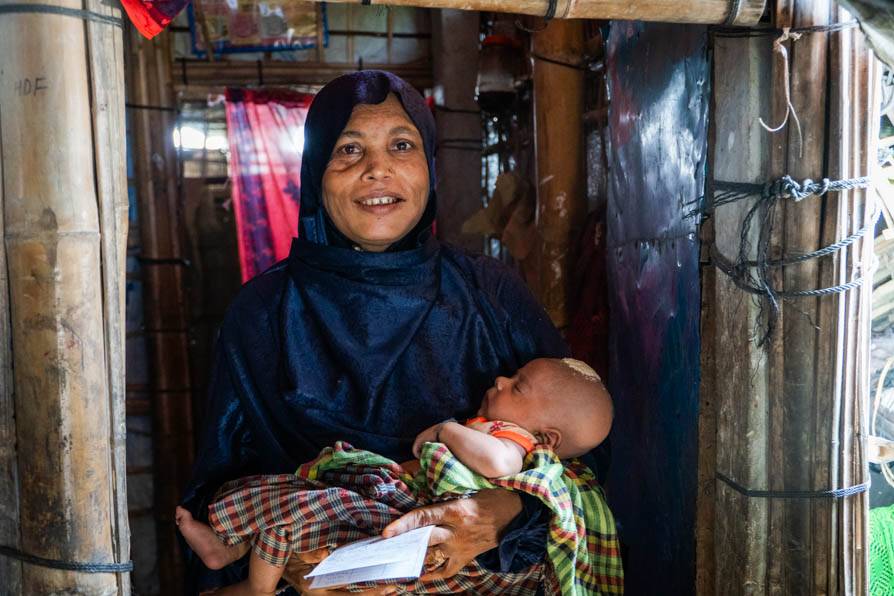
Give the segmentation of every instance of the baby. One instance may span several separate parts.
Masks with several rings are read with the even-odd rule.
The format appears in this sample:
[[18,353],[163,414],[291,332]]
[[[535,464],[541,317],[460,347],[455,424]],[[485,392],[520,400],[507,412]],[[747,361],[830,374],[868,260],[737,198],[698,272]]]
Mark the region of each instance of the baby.
[[[601,443],[607,437],[612,421],[612,405],[610,396],[596,373],[582,361],[568,359],[534,359],[510,378],[498,377],[485,396],[476,416],[463,424],[450,420],[432,426],[418,435],[413,446],[414,455],[418,458],[425,442],[442,442],[468,468],[487,478],[495,478],[516,474],[522,470],[524,458],[537,444],[549,445],[562,460],[583,455]],[[194,519],[188,510],[177,507],[176,522],[185,539],[208,568],[219,569],[242,557],[251,546],[248,542],[230,546],[223,543],[211,527]],[[250,559],[248,580],[219,590],[216,595],[273,595],[285,569],[266,562],[253,552]]]

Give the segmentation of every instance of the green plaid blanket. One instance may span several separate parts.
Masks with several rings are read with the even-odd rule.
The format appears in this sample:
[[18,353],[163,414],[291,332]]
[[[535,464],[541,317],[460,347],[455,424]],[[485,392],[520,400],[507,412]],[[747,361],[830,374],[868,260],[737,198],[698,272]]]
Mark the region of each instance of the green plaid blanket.
[[[423,447],[420,472],[414,479],[404,474],[407,486],[424,502],[465,495],[482,489],[501,488],[528,493],[540,499],[553,513],[550,524],[547,551],[549,565],[544,584],[547,593],[574,596],[594,594],[624,594],[623,573],[614,519],[592,471],[578,460],[560,461],[552,450],[544,446],[538,446],[526,457],[523,471],[515,475],[497,479],[487,479],[468,469],[441,443],[428,443]],[[299,469],[299,475],[312,480],[322,473],[358,466],[396,467],[395,462],[363,450],[341,450],[337,444],[336,449],[326,450],[313,462]]]

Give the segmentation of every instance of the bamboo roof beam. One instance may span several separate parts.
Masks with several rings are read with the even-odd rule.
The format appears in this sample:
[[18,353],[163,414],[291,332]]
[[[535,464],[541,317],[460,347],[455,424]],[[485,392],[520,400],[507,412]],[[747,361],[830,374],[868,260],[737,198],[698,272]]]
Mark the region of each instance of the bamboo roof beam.
[[[686,2],[675,0],[386,0],[369,2],[372,4],[386,4],[391,7],[402,6],[479,11],[500,12],[538,16],[548,16],[553,11],[552,19],[607,19],[686,23],[719,24],[746,26],[757,24],[764,11],[766,0],[697,0]],[[339,3],[362,4],[361,0],[326,0]]]

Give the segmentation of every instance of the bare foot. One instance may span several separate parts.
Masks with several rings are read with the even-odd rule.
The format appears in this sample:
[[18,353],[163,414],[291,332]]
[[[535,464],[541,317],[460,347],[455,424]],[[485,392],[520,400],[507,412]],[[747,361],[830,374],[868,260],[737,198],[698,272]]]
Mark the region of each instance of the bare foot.
[[209,569],[215,570],[220,569],[241,558],[249,548],[248,542],[231,546],[225,545],[208,525],[194,519],[189,511],[178,506],[175,511],[175,521],[181,533],[187,542]]

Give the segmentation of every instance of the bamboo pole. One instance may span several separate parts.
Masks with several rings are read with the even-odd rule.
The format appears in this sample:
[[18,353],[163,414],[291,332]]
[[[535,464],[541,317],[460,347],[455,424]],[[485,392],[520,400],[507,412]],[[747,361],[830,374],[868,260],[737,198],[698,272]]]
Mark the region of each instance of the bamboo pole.
[[[182,561],[173,520],[174,509],[190,476],[194,453],[192,422],[193,410],[190,376],[185,288],[184,253],[180,235],[177,185],[178,167],[172,139],[175,118],[170,110],[138,110],[133,114],[134,162],[138,186],[139,222],[142,252],[141,271],[144,283],[145,324],[152,376],[150,389],[153,419],[154,487],[160,577],[163,593],[171,593],[181,591],[183,572]],[[162,34],[150,42],[131,29],[130,34],[128,81],[129,96],[133,102],[141,105],[174,107],[170,71],[169,35]]]
[[[832,66],[830,124],[833,141],[830,146],[829,164],[830,176],[837,178],[855,177],[874,173],[879,121],[878,64],[867,48],[861,33],[851,30],[833,36],[831,46]],[[842,487],[866,481],[868,474],[864,453],[868,419],[869,343],[871,319],[871,282],[856,295],[846,295],[838,304],[838,318],[847,324],[847,331],[833,353],[836,364],[845,374],[838,378],[836,389],[841,396],[842,415],[837,418],[836,441],[830,444],[833,457],[840,461],[834,480]],[[866,594],[868,584],[868,492],[840,501],[830,522],[837,528],[838,542],[832,566],[837,576],[830,577],[839,593]],[[831,206],[837,216],[836,237],[852,233],[866,222],[873,209],[869,191],[860,190],[840,194]],[[871,276],[874,257],[872,237],[853,246],[835,272],[836,280],[848,281],[860,275]],[[845,10],[837,8],[838,20],[852,20]]]
[[[126,562],[128,546],[123,470],[123,426],[119,426],[121,387],[123,336],[120,332],[123,298],[114,279],[120,269],[118,249],[123,246],[124,230],[115,224],[117,205],[121,203],[122,160],[106,161],[111,153],[123,153],[123,100],[120,95],[121,28],[107,21],[88,23],[76,16],[29,12],[4,15],[0,22],[0,69],[7,84],[0,87],[0,161],[3,165],[3,222],[11,317],[22,551],[48,559],[92,563]],[[126,575],[64,571],[26,563],[22,568],[21,592],[28,594],[126,594],[130,589]],[[100,15],[121,18],[118,10],[87,4]],[[56,4],[71,11],[84,9],[83,3],[70,1]]]
[[[20,549],[20,512],[17,471],[15,408],[14,402],[10,311],[9,300],[9,286],[7,273],[3,210],[4,200],[2,141],[3,137],[2,124],[2,104],[0,104],[0,476],[7,481],[0,483],[0,544]],[[6,557],[0,557],[0,578],[11,594],[22,594],[22,564],[18,560]]]
[[584,109],[584,75],[582,70],[561,63],[574,64],[580,61],[584,46],[583,22],[577,20],[552,22],[543,30],[532,35],[535,126],[535,151],[537,167],[537,206],[536,227],[539,235],[538,258],[539,282],[535,292],[556,326],[562,328],[568,325],[567,298],[573,248],[586,215],[587,206],[584,186],[582,116]]
[[[765,0],[698,0],[686,2],[675,0],[555,0],[555,19],[613,19],[679,23],[728,24],[740,26],[755,25],[764,12]],[[547,15],[551,0],[384,0],[370,3],[394,6],[411,6],[427,8],[442,8],[474,11],[499,12],[539,16]],[[338,3],[361,4],[364,0],[333,0]]]

